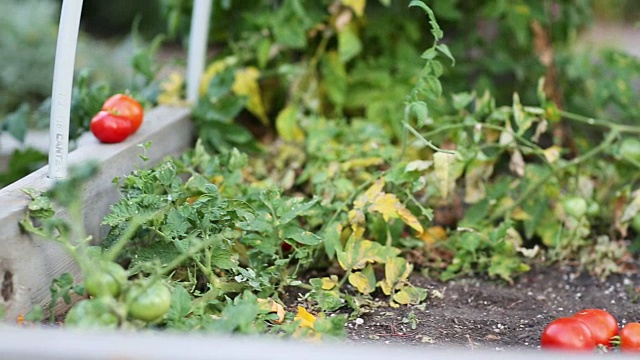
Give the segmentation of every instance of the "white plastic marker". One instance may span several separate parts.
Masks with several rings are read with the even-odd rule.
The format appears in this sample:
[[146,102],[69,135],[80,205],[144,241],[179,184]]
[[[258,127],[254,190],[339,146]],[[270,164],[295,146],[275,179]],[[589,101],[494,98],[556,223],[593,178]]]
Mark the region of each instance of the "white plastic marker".
[[67,162],[69,142],[69,130],[71,99],[77,41],[83,0],[63,0],[56,48],[52,90],[50,122],[49,169],[49,179],[60,179],[67,177]]
[[212,0],[195,0],[192,15],[192,20],[191,24],[188,53],[187,76],[187,101],[193,104],[197,101],[201,77],[204,70],[205,58],[208,36],[212,4]]

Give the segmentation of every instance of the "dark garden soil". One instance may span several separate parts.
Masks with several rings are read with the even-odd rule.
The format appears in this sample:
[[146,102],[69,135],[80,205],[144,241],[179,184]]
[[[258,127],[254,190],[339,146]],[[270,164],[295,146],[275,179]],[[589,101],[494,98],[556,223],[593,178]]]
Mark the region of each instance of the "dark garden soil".
[[605,282],[583,274],[578,274],[567,267],[535,269],[519,277],[513,285],[487,279],[467,278],[445,283],[416,276],[411,282],[429,290],[429,296],[424,305],[410,307],[404,306],[397,308],[390,307],[383,301],[367,307],[358,320],[348,321],[347,328],[350,343],[383,343],[438,347],[465,347],[471,349],[488,349],[501,350],[534,349],[538,347],[540,335],[545,325],[557,317],[570,316],[581,309],[590,308],[601,308],[610,311],[621,324],[640,320],[640,276],[636,274],[610,276]]

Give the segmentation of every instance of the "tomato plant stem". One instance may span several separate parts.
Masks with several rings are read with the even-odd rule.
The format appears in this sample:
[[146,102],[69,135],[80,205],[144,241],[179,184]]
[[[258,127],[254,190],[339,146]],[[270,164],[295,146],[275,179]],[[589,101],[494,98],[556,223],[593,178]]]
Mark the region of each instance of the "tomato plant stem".
[[403,122],[404,127],[426,145],[434,151],[449,154],[454,155],[458,154],[454,151],[446,150],[440,148],[436,146],[430,141],[428,140],[418,132],[410,125],[406,122]]
[[604,120],[585,116],[565,111],[558,112],[565,118],[587,124],[595,126],[599,126],[608,128],[612,130],[616,130],[621,133],[640,133],[640,126],[628,125],[623,124],[619,124]]

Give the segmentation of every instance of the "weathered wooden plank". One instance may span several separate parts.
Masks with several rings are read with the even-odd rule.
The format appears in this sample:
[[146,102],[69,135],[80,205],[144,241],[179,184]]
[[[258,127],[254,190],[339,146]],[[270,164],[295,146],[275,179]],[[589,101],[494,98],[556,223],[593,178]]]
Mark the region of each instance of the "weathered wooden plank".
[[[5,307],[5,314],[8,321],[29,310],[32,304],[45,304],[49,297],[49,286],[52,279],[68,271],[77,277],[79,270],[58,244],[33,237],[20,231],[18,221],[24,214],[29,198],[22,192],[23,188],[46,189],[53,183],[47,176],[49,167],[45,167],[0,190],[0,306]],[[85,205],[85,225],[88,233],[96,237],[104,235],[105,229],[100,227],[101,218],[107,213],[110,204],[118,200],[117,190],[112,181],[114,177],[126,175],[136,168],[149,166],[168,156],[178,155],[193,145],[194,129],[189,117],[189,109],[174,107],[158,107],[147,112],[143,125],[137,133],[122,143],[114,144],[101,144],[90,134],[79,141],[79,147],[69,154],[69,164],[81,164],[90,160],[98,160],[101,164],[101,172],[83,188]],[[150,160],[146,164],[139,158],[143,151],[138,145],[151,141],[152,145],[147,154]]]

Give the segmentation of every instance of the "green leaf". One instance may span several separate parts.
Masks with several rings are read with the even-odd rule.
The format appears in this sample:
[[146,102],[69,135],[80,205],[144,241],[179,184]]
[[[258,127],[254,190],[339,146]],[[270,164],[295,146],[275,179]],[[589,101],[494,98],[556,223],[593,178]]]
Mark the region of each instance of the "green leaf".
[[449,47],[445,44],[438,44],[436,47],[437,51],[438,50],[451,60],[452,64],[452,66],[455,65],[455,59],[451,53]]
[[339,58],[342,63],[347,63],[361,52],[363,48],[362,42],[361,41],[353,29],[351,24],[350,26],[345,26],[342,30],[338,32],[338,50]]
[[340,112],[345,102],[347,87],[347,74],[345,66],[337,52],[332,51],[327,53],[322,57],[321,66],[321,71],[323,76],[322,85],[326,92],[328,97]]
[[320,307],[324,311],[334,311],[344,306],[345,302],[342,298],[339,289],[335,288],[330,290],[325,290],[321,289],[315,289],[310,292],[309,298],[317,302],[318,307]]
[[437,52],[435,48],[429,48],[422,53],[421,58],[427,60],[432,60],[437,56]]
[[455,110],[461,110],[465,108],[475,99],[475,95],[471,93],[467,92],[459,92],[461,93],[456,93],[451,95],[452,99],[452,104]]
[[419,7],[425,11],[428,15],[430,24],[432,28],[431,32],[433,35],[436,41],[441,40],[444,35],[441,29],[438,24],[434,13],[429,6],[426,5],[423,1],[419,0],[412,0],[409,5],[409,7]]
[[247,291],[242,296],[238,296],[232,303],[227,303],[222,312],[219,319],[214,322],[212,326],[212,330],[227,333],[237,332],[244,333],[257,333],[260,329],[259,324],[256,319],[260,313],[260,305],[257,300],[256,296]]
[[409,104],[411,114],[413,114],[417,120],[420,125],[420,123],[424,123],[427,121],[429,113],[427,105],[424,101],[414,101]]
[[167,314],[167,320],[170,322],[175,322],[180,320],[187,316],[191,311],[192,297],[183,286],[177,285],[179,286],[175,286],[172,292],[171,304]]
[[427,86],[423,91],[425,95],[429,97],[434,100],[437,100],[442,94],[442,85],[437,77],[432,75],[428,75],[424,77],[424,81],[426,82]]
[[2,129],[6,129],[13,137],[23,143],[26,135],[28,122],[30,114],[30,106],[26,103],[22,103],[16,110],[9,114],[5,116],[2,122]]
[[342,251],[342,244],[340,238],[340,234],[339,229],[341,228],[339,224],[334,222],[328,225],[322,236],[324,240],[324,245],[325,251],[327,255],[330,259],[333,259],[337,251]]
[[236,257],[233,252],[229,249],[221,245],[216,246],[211,249],[211,265],[213,268],[226,269],[232,269],[238,266]]
[[[44,308],[40,305],[39,304],[32,306],[32,307],[26,315],[25,313],[24,320],[36,323],[41,323],[45,318],[44,312]],[[0,319],[2,319],[2,313],[0,308]]]
[[283,140],[293,142],[301,142],[306,137],[299,125],[299,114],[298,107],[290,104],[283,108],[277,116],[275,121],[278,134]]
[[[319,198],[314,198],[308,201],[304,201],[304,199],[299,197],[291,198],[284,202],[281,208],[277,210],[278,215],[280,216],[278,220],[282,226],[283,225],[288,223],[297,217],[302,215],[312,207],[318,202]],[[281,214],[282,210],[286,211]]]
[[311,232],[305,230],[296,225],[286,227],[283,231],[282,236],[287,239],[292,239],[299,243],[312,246],[320,244],[322,242],[322,238],[315,234]]
[[163,265],[169,264],[172,260],[181,255],[182,252],[172,243],[161,241],[157,241],[142,247],[136,247],[132,252],[132,263],[135,264],[152,261],[157,261]]

